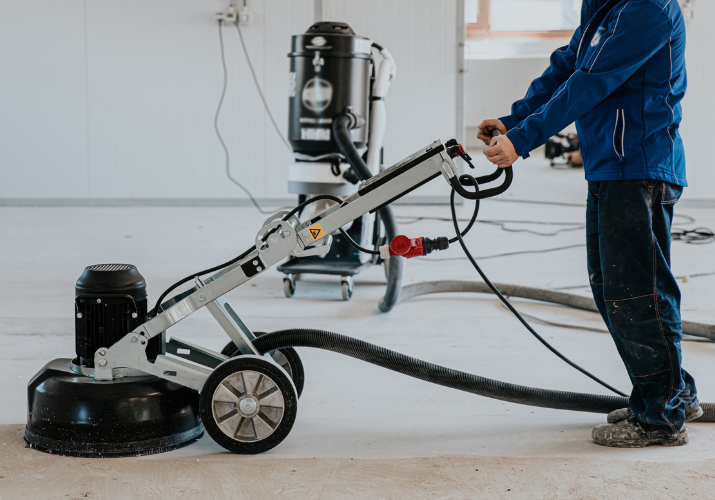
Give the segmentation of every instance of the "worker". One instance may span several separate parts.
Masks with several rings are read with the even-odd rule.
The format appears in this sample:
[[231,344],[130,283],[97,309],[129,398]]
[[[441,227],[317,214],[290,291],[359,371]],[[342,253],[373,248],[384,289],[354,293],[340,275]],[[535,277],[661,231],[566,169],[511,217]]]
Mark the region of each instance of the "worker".
[[[680,103],[686,91],[685,45],[687,33],[678,0],[584,0],[583,18],[569,45],[555,51],[544,74],[533,82],[524,98],[514,103],[510,115],[497,120],[485,120],[480,126],[478,135],[489,147],[483,152],[492,163],[505,168],[545,143],[549,138],[576,121],[588,184],[587,218],[587,263],[591,288],[598,308],[610,331],[633,385],[628,408],[609,413],[606,423],[592,429],[593,441],[611,447],[641,447],[656,444],[671,446],[685,445],[689,439],[685,422],[702,416],[694,380],[681,366],[682,332],[679,289],[670,267],[670,233],[674,206],[687,186],[684,149],[679,130],[682,114]],[[506,135],[491,138],[495,128]]]

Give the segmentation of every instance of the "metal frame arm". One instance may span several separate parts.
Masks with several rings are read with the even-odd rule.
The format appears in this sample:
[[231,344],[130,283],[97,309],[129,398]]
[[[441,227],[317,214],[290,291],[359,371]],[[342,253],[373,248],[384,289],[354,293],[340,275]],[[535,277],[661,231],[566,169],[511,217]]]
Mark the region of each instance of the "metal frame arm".
[[122,367],[134,368],[199,390],[209,371],[160,354],[154,363],[147,360],[145,352],[148,340],[164,331],[198,310],[210,304],[209,310],[241,351],[247,354],[256,352],[252,345],[253,335],[223,299],[224,295],[291,255],[328,252],[332,239],[330,234],[367,213],[376,211],[442,174],[449,183],[459,172],[439,140],[360,184],[357,192],[342,202],[327,209],[303,224],[295,215],[283,221],[288,212],[280,212],[270,217],[255,237],[256,249],[244,259],[215,273],[203,282],[196,280],[196,286],[179,295],[185,295],[180,300],[172,299],[166,302],[168,308],[128,334],[110,348],[99,349],[95,355],[95,380],[111,380],[115,369]]

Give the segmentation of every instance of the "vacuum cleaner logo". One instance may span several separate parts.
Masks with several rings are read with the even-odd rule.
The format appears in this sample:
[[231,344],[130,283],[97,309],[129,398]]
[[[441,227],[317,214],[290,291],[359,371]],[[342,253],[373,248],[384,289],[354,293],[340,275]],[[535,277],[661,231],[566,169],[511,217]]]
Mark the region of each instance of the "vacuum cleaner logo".
[[302,92],[302,101],[305,107],[314,112],[322,112],[330,105],[333,94],[333,86],[327,81],[316,77],[309,80],[305,85]]
[[327,42],[327,40],[323,37],[320,36],[312,38],[310,42],[312,46],[321,47],[325,46]]

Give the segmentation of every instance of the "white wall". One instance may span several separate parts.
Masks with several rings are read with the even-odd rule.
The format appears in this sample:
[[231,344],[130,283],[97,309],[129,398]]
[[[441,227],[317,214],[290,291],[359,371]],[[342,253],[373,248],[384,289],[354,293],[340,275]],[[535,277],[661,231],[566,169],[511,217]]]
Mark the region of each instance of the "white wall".
[[543,73],[550,61],[546,58],[512,59],[491,60],[467,60],[467,81],[465,93],[466,106],[467,146],[472,147],[481,147],[482,143],[476,140],[477,127],[483,120],[498,118],[509,114],[513,102],[524,97],[529,86],[534,79]]
[[712,27],[715,20],[715,3],[711,0],[698,0],[692,4],[694,11],[694,19],[688,23],[687,62],[689,85],[687,93],[683,102],[684,114],[681,130],[686,150],[687,172],[689,187],[684,192],[683,199],[704,200],[715,200],[715,162],[713,162],[713,139],[715,128],[712,124],[715,113],[715,93],[713,89],[715,85],[715,32]]
[[[225,179],[223,155],[213,131],[213,117],[221,88],[222,79],[215,12],[229,6],[227,0],[3,0],[0,9],[0,201],[17,200],[211,199],[244,198],[243,194]],[[355,31],[391,48],[400,69],[388,99],[389,125],[385,144],[387,163],[398,160],[436,138],[446,139],[455,135],[456,69],[455,0],[324,0],[324,19],[350,22]],[[229,89],[220,123],[232,155],[232,170],[260,199],[287,199],[286,166],[292,159],[267,120],[244,60],[235,28],[224,27],[229,70]],[[258,76],[277,122],[285,133],[287,118],[287,79],[290,36],[305,31],[315,19],[315,0],[249,0],[255,23],[243,30]]]

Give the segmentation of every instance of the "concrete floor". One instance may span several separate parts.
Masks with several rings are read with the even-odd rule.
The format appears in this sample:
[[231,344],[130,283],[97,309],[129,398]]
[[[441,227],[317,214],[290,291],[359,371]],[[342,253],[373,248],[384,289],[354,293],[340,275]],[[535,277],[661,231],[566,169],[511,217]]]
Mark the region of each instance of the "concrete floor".
[[[222,262],[248,247],[265,217],[248,208],[136,208],[0,208],[0,269],[4,279],[0,307],[0,499],[101,498],[593,498],[662,498],[695,494],[715,483],[715,425],[691,424],[691,444],[675,449],[614,450],[598,446],[590,441],[590,428],[604,421],[603,415],[558,411],[503,403],[435,386],[329,352],[299,348],[306,370],[306,384],[293,431],[278,448],[254,458],[227,454],[207,436],[185,449],[150,457],[94,460],[56,457],[25,448],[22,440],[27,380],[50,359],[73,355],[73,286],[85,265],[109,262],[135,263],[147,280],[152,301],[167,286],[192,271]],[[606,394],[605,390],[565,365],[539,344],[492,296],[457,294],[422,297],[402,303],[385,316],[375,307],[384,290],[382,269],[372,268],[359,276],[353,300],[341,302],[338,279],[305,278],[291,301],[283,297],[280,273],[272,269],[227,296],[249,327],[261,331],[303,326],[326,329],[357,337],[428,361],[509,382],[549,388]],[[481,220],[506,219],[573,223],[573,227],[509,223],[506,228],[550,232],[560,228],[577,228],[584,218],[585,181],[581,170],[553,170],[539,160],[516,164],[514,187],[499,201],[483,202]],[[549,288],[586,286],[585,248],[577,246],[554,252],[482,259],[483,269],[494,281]],[[626,392],[629,380],[608,334],[534,325],[561,352]],[[577,229],[549,237],[503,230],[497,225],[479,224],[466,239],[475,257],[584,244],[584,230]],[[478,280],[457,246],[433,257],[452,260],[411,260],[407,265],[404,284],[440,279]],[[715,380],[712,375],[715,344],[684,342],[685,367],[695,376],[703,401],[715,401]],[[712,294],[715,275],[683,281],[683,316],[689,320],[713,323]],[[202,310],[173,328],[172,335],[219,351],[228,339],[209,314]],[[714,271],[713,247],[673,243],[674,271],[679,277]],[[602,328],[598,315],[556,306],[515,300],[518,309],[541,319]],[[413,236],[451,235],[450,222],[422,221],[411,224],[403,217],[403,233]],[[397,206],[397,215],[449,217],[447,206]],[[715,227],[715,209],[680,207],[675,212],[695,217],[697,226]],[[566,205],[524,203],[513,200],[555,201]],[[588,294],[586,287],[568,290]]]

